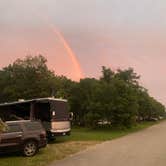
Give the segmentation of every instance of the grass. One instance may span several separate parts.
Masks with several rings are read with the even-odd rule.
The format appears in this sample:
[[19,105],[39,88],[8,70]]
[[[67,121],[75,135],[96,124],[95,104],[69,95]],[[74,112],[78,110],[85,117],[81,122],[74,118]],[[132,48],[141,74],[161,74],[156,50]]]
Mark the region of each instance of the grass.
[[91,141],[68,141],[70,142],[65,142],[50,144],[45,148],[40,150],[38,154],[36,156],[28,158],[26,157],[22,157],[21,155],[17,154],[4,155],[1,157],[0,158],[0,166],[39,166],[45,166],[49,164],[53,161],[59,160],[71,155],[75,153],[85,149],[91,145],[94,145],[99,142]]
[[63,137],[59,138],[54,142],[50,144],[45,148],[40,150],[40,152],[35,156],[30,158],[22,157],[21,155],[17,154],[4,155],[0,157],[0,166],[23,166],[21,165],[28,166],[45,166],[49,164],[53,161],[59,160],[85,149],[89,147],[90,146],[94,145],[103,141],[115,139],[128,134],[148,127],[154,124],[156,124],[156,122],[144,122],[142,123],[129,129],[121,130],[110,129],[106,128],[93,130],[92,129],[82,128],[76,128],[72,129],[72,131],[71,136],[67,137]]
[[66,141],[105,141],[114,139],[128,134],[134,132],[141,130],[158,123],[159,122],[143,122],[131,128],[127,129],[120,130],[107,128],[99,128],[94,130],[86,128],[82,128],[76,127],[72,129],[71,135],[68,139],[67,137],[59,138],[55,141],[57,142]]

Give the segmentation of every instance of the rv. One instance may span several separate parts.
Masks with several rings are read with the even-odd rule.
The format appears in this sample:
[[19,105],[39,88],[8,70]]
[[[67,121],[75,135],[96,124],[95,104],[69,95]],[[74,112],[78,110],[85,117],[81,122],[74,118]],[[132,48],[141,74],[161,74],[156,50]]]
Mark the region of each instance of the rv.
[[37,98],[39,99],[26,100],[22,100],[22,99],[16,102],[6,103],[0,104],[0,116],[3,121],[24,120],[37,120],[41,121],[47,132],[47,136],[50,138],[53,138],[57,136],[63,135],[70,135],[71,126],[70,123],[70,115],[68,111],[68,104],[67,100],[62,99],[50,98]]

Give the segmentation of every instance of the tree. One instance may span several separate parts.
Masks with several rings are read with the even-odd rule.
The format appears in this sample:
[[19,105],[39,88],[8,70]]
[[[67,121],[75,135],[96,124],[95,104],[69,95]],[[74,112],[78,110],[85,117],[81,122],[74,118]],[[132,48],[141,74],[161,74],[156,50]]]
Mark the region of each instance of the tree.
[[136,123],[138,119],[148,120],[152,118],[158,118],[164,115],[165,109],[162,104],[158,102],[148,94],[148,91],[140,85],[138,80],[140,77],[136,74],[132,68],[125,70],[118,69],[115,73],[110,69],[102,66],[102,75],[99,80],[86,78],[81,80],[80,82],[75,84],[71,90],[69,100],[71,111],[74,112],[75,117],[74,120],[75,124],[77,124],[94,128],[98,126],[99,122],[106,122],[112,126],[117,127],[130,127]]
[[72,91],[71,97],[69,101],[70,103],[71,109],[74,113],[75,117],[75,121],[82,125],[90,126],[93,128],[97,126],[99,121],[104,121],[112,124],[112,126],[124,126],[129,127],[136,122],[136,118],[138,111],[138,106],[136,93],[135,86],[132,85],[132,81],[131,83],[119,77],[117,77],[115,72],[111,72],[113,71],[104,67],[102,69],[102,75],[100,80],[94,79],[86,79],[88,78],[83,79],[78,83],[77,83],[75,87]]
[[54,84],[52,91],[52,96],[54,96],[58,98],[64,98],[68,99],[71,95],[71,88],[77,83],[73,81],[64,76],[55,76],[53,81],[54,81],[53,85]]
[[102,66],[102,75],[100,79],[100,80],[104,81],[108,83],[110,83],[111,79],[113,78],[115,73],[109,68],[107,68],[104,66]]
[[47,60],[42,56],[41,55],[37,56],[28,56],[24,59],[23,60],[17,59],[14,63],[9,65],[1,70],[0,73],[0,81],[1,79],[0,87],[2,88],[2,92],[0,97],[0,101],[3,102],[17,100],[21,98],[27,99],[31,98],[40,97],[47,97],[51,95],[53,87],[54,87],[54,73],[48,69],[47,65],[46,64]]
[[93,100],[94,96],[94,92],[95,92],[98,86],[98,81],[95,79],[86,78],[81,80],[80,81],[79,83],[75,83],[71,89],[69,100],[69,102],[71,110],[74,114],[74,120],[75,124],[79,124],[80,125],[85,126],[88,121],[86,121],[87,113],[88,115],[89,111],[92,111],[92,107],[91,107]]
[[149,120],[153,118],[160,118],[160,116],[165,116],[165,107],[159,102],[155,99],[149,95],[148,91],[143,87],[139,85],[139,77],[132,68],[127,69],[123,70],[119,69],[116,71],[112,71],[110,68],[102,67],[101,75],[100,79],[90,78],[86,78],[82,79],[78,82],[71,81],[71,80],[64,76],[58,76],[48,69],[47,65],[47,61],[45,57],[40,55],[38,56],[28,56],[22,60],[18,58],[15,62],[0,70],[0,86],[1,90],[0,97],[0,102],[5,102],[17,100],[21,98],[26,99],[54,96],[60,98],[64,98],[68,99],[69,103],[70,111],[74,112],[74,124],[79,125],[86,126],[94,128],[98,126],[100,122],[105,122],[112,126],[119,127],[129,127],[135,124],[137,120]]
[[138,111],[138,120],[150,120],[154,118],[158,119],[162,116],[163,118],[165,115],[165,107],[159,102],[152,97],[150,96],[149,95],[147,91],[141,91],[141,89],[138,93],[138,102],[139,106]]
[[[136,73],[134,73],[133,69],[129,68],[128,70],[120,70],[120,69],[116,72],[111,72],[113,74],[108,74],[107,75],[109,79],[109,81],[105,81],[108,80],[108,79],[101,79],[102,84],[104,84],[103,91],[102,90],[103,95],[99,95],[102,96],[106,96],[99,100],[104,102],[102,105],[106,104],[107,108],[105,108],[105,113],[107,121],[111,121],[112,126],[124,126],[128,127],[135,123],[138,110],[138,105],[136,95],[136,90],[137,86],[136,85],[137,81],[135,81],[139,78]],[[104,70],[106,73],[110,73],[111,70],[112,69],[109,69],[105,70],[105,67],[102,68],[102,73],[103,74],[101,78],[105,78],[105,74]]]

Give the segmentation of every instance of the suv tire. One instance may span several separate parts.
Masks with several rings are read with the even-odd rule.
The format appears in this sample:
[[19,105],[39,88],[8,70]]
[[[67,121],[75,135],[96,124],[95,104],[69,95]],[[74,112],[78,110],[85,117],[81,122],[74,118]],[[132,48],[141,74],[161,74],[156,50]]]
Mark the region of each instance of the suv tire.
[[23,154],[28,157],[34,156],[38,151],[39,147],[38,149],[38,145],[36,141],[30,140],[28,141],[26,141],[23,146]]

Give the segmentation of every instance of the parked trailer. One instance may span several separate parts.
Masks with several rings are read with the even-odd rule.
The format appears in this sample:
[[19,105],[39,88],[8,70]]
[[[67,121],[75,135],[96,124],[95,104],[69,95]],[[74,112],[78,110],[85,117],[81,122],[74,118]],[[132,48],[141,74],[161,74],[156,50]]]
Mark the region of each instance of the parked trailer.
[[1,117],[3,121],[23,120],[40,120],[45,128],[47,132],[47,135],[52,138],[53,137],[64,135],[70,135],[71,128],[70,119],[70,114],[68,110],[68,104],[67,100],[62,99],[50,98],[36,98],[38,99],[26,100],[20,100],[16,102],[6,103],[0,104],[0,117]]

